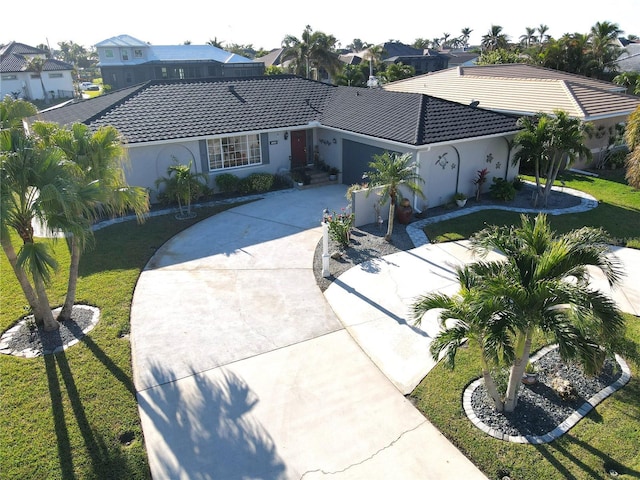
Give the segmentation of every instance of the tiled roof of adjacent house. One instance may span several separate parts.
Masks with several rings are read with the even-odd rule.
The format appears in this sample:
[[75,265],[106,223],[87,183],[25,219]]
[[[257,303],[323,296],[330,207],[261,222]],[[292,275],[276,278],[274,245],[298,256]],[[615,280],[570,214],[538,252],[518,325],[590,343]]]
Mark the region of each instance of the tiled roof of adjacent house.
[[316,124],[377,138],[413,145],[421,145],[459,139],[517,131],[516,118],[418,94],[398,93],[349,87],[338,87],[289,75],[246,78],[192,81],[155,81],[80,102],[41,114],[38,119],[68,124],[77,121],[93,126],[114,125],[129,143],[138,143],[229,134],[243,132],[256,132],[287,128],[303,128]]
[[[30,58],[37,57],[44,57],[45,51],[37,48],[31,47],[27,45],[15,42],[12,42],[0,48],[0,73],[11,73],[27,71],[27,66]],[[52,59],[46,59],[42,69],[46,71],[72,70],[73,66],[63,61]]]
[[480,107],[496,111],[521,115],[543,112],[551,114],[556,110],[563,110],[573,117],[588,121],[608,117],[625,117],[640,104],[640,98],[621,93],[625,88],[608,82],[544,68],[518,64],[456,67],[406,79],[384,85],[384,89],[391,91],[421,93],[465,104],[478,101]]

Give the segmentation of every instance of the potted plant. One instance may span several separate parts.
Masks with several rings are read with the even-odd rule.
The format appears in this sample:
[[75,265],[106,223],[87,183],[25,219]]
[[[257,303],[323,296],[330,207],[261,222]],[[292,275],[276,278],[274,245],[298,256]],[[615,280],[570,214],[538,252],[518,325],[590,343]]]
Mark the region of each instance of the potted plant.
[[525,367],[525,371],[521,382],[527,385],[531,385],[536,383],[538,379],[538,373],[536,367],[529,361]]
[[462,193],[458,192],[454,195],[454,199],[458,207],[463,207],[465,206],[467,201],[467,196]]
[[339,169],[335,167],[330,167],[329,172],[329,178],[331,181],[335,181],[337,178],[338,173],[339,175]]
[[410,199],[405,197],[400,200],[396,209],[395,215],[399,223],[406,225],[410,223],[413,210],[411,204]]

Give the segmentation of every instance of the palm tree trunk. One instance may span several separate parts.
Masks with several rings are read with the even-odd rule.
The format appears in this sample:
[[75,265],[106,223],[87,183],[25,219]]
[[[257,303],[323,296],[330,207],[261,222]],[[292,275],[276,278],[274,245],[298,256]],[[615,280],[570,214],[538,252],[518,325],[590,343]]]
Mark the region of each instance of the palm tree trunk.
[[504,407],[504,403],[499,393],[496,385],[494,380],[489,371],[488,366],[484,358],[482,358],[482,372],[483,378],[487,392],[492,400],[493,400],[496,411],[499,412],[503,411]]
[[395,211],[395,201],[393,197],[392,197],[390,201],[389,214],[388,224],[388,228],[387,232],[385,236],[385,239],[387,242],[391,242],[392,236],[394,219]]
[[38,303],[40,311],[42,315],[43,326],[45,331],[53,331],[59,329],[59,323],[54,318],[49,303],[48,297],[46,293],[44,282],[42,278],[36,277],[34,281],[38,298]]
[[76,294],[80,257],[80,249],[74,236],[71,236],[71,254],[69,274],[67,292],[64,305],[58,317],[58,321],[70,320],[71,316]]
[[508,385],[504,403],[504,410],[507,412],[513,412],[517,405],[517,396],[519,388],[522,383],[522,379],[529,357],[529,353],[531,348],[532,338],[532,334],[531,330],[527,330],[524,334],[521,334],[516,346],[516,357],[511,367],[510,372]]
[[40,305],[36,294],[31,284],[25,271],[18,266],[17,257],[13,246],[7,236],[3,236],[1,243],[6,256],[17,278],[25,296],[34,315],[34,317],[37,323],[43,323],[43,315],[40,310]]

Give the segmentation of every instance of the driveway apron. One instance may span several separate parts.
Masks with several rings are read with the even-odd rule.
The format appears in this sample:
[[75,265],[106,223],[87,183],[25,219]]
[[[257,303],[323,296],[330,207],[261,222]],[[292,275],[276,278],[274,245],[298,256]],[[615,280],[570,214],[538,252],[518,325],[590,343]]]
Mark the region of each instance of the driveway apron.
[[132,310],[132,343],[134,378],[145,440],[153,479],[309,479],[322,478],[357,479],[398,478],[407,479],[486,478],[411,405],[345,329],[316,284],[313,272],[313,254],[321,235],[320,220],[323,208],[339,211],[346,203],[344,186],[336,185],[307,190],[281,192],[211,217],[177,235],[160,248],[143,271],[135,289]]

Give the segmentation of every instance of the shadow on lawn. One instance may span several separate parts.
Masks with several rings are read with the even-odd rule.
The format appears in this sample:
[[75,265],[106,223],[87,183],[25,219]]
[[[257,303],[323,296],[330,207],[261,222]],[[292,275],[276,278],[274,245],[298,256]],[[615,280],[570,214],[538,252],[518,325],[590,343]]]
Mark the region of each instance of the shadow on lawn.
[[[69,362],[64,352],[53,355],[45,355],[44,359],[49,388],[57,444],[61,479],[68,480],[78,478],[74,471],[74,461],[73,450],[79,447],[73,446],[70,438],[69,425],[77,426],[84,442],[84,447],[91,464],[90,469],[96,478],[107,479],[115,479],[132,478],[132,473],[125,458],[119,448],[111,448],[98,433],[94,431],[90,422],[86,415]],[[65,409],[67,399],[73,414],[73,419]],[[63,386],[66,393],[66,400],[64,397]]]
[[[564,441],[556,441],[550,444],[544,445],[537,445],[535,449],[551,464],[564,479],[590,478],[610,478],[620,475],[624,475],[629,478],[640,478],[640,471],[632,469],[620,463],[608,454],[579,439],[568,433],[562,437]],[[589,455],[600,459],[600,463],[599,468],[588,465],[579,459],[578,456],[568,451],[571,449],[575,450],[579,448],[587,451]],[[580,475],[576,476],[565,466],[571,464],[579,469]]]

